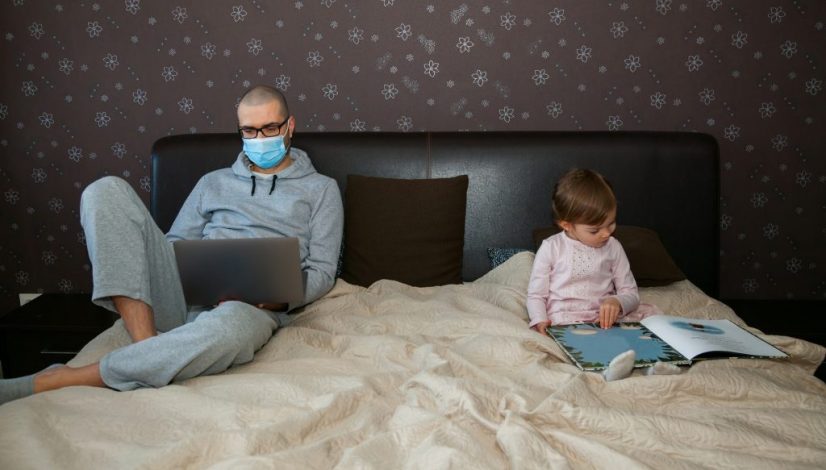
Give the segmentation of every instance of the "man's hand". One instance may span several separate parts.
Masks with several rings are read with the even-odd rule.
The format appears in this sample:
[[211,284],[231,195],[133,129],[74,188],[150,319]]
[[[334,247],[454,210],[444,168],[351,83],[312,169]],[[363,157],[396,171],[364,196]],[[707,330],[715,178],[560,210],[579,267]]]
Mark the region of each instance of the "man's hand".
[[608,298],[600,305],[599,316],[599,320],[600,326],[604,329],[610,328],[616,321],[622,309],[621,305],[616,298]]
[[545,321],[534,325],[532,328],[541,334],[545,336],[549,336],[546,330],[551,324],[551,321]]

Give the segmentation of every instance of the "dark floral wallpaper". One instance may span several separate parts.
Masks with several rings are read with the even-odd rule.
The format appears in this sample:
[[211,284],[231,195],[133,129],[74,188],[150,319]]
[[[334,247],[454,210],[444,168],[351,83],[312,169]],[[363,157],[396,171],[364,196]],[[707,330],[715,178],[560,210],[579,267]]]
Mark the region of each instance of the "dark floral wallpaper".
[[301,130],[325,131],[518,130],[681,130],[713,134],[722,147],[721,290],[723,297],[768,298],[826,298],[826,189],[824,72],[826,3],[821,0],[574,0],[516,1],[305,0],[161,1],[136,0],[64,1],[1,0],[2,84],[0,88],[0,306],[4,311],[17,304],[17,292],[89,292],[89,266],[77,213],[82,187],[107,173],[125,178],[148,200],[150,146],[158,137],[176,133],[233,131],[236,99],[252,84],[267,83],[285,91]]

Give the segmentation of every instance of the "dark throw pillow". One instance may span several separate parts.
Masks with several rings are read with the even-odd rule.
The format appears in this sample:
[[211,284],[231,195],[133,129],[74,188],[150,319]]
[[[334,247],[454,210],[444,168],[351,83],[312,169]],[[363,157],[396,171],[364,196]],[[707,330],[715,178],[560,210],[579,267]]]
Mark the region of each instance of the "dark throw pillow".
[[[669,254],[655,231],[644,227],[618,225],[613,236],[620,242],[629,260],[630,267],[638,286],[645,287],[662,286],[686,279],[685,275],[679,268]],[[543,240],[559,232],[559,227],[551,226],[533,230],[533,238],[537,251]]]
[[428,179],[396,179],[349,175],[345,196],[344,259],[341,278],[352,284],[367,286],[380,279],[390,279],[420,287],[461,283],[468,176],[464,175],[450,178]]

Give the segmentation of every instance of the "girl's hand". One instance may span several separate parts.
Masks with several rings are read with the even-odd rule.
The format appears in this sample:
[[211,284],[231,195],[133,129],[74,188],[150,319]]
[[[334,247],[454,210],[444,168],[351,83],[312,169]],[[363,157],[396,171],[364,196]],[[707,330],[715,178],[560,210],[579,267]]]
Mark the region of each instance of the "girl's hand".
[[599,316],[599,320],[600,326],[604,329],[610,328],[616,321],[622,309],[621,305],[616,298],[608,298],[600,305]]
[[532,328],[541,334],[545,336],[549,336],[546,330],[551,324],[551,321],[545,321],[534,325]]

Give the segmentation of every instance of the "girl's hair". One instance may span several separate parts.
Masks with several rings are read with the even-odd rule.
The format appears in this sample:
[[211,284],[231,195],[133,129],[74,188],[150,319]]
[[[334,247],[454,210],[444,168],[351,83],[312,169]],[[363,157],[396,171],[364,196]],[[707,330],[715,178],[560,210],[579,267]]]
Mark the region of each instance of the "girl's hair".
[[617,204],[614,192],[609,182],[601,175],[593,170],[583,169],[572,169],[562,176],[555,186],[553,195],[552,206],[553,216],[557,223],[561,221],[580,224],[595,225],[604,222],[610,211],[616,209]]

